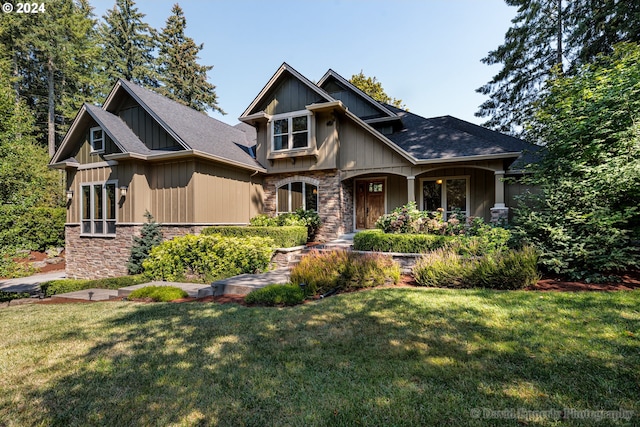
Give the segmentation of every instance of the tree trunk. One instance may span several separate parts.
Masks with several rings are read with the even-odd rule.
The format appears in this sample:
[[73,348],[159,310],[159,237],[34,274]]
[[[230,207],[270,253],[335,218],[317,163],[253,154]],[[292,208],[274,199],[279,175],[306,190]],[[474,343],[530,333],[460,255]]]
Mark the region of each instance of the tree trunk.
[[563,70],[563,47],[562,43],[563,33],[563,26],[562,19],[563,21],[562,6],[562,0],[557,0],[557,50],[556,55],[557,53],[556,63],[559,65],[561,73]]
[[54,88],[54,67],[53,60],[50,56],[47,63],[48,71],[48,145],[49,157],[52,158],[55,153],[55,102],[54,97],[55,93]]

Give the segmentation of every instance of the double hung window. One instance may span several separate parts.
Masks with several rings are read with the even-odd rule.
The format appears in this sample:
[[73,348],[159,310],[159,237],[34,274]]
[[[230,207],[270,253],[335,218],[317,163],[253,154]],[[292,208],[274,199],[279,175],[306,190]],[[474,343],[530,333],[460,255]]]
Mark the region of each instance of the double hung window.
[[310,117],[308,113],[295,113],[284,116],[275,116],[271,123],[272,129],[272,151],[282,151],[308,148],[310,144]]
[[94,127],[90,129],[90,136],[91,152],[100,152],[104,151],[104,131],[99,127]]

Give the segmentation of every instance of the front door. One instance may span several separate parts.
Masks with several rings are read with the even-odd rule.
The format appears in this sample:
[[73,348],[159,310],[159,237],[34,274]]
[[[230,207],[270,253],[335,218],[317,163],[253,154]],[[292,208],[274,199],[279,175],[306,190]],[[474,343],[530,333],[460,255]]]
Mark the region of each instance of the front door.
[[385,196],[385,185],[384,180],[378,179],[374,180],[360,180],[356,181],[356,229],[365,229],[374,228],[376,220],[384,214]]

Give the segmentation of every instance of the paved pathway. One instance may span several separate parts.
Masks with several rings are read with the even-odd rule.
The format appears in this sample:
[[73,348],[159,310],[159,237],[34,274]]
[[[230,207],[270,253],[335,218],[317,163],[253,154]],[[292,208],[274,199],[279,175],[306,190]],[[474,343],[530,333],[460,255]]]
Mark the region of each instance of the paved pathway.
[[26,277],[13,279],[0,280],[0,290],[7,292],[26,292],[34,294],[38,292],[40,288],[39,285],[44,282],[65,278],[65,272],[61,270],[42,274],[38,274]]

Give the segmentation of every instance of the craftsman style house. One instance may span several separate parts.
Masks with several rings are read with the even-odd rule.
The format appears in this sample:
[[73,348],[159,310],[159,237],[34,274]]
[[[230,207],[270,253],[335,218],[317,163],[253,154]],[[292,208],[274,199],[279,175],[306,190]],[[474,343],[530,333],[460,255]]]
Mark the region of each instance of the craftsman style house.
[[301,208],[317,210],[323,222],[318,238],[329,239],[354,230],[372,228],[379,216],[413,200],[426,211],[442,207],[446,214],[458,209],[470,215],[492,220],[508,217],[508,205],[519,186],[505,184],[503,177],[522,173],[514,167],[530,145],[523,141],[448,116],[428,119],[374,100],[330,69],[316,85],[284,63],[240,117],[241,124],[230,126],[130,82],[119,80],[101,107],[84,104],[49,166],[66,170],[68,210],[66,229],[67,277],[101,277],[125,274],[133,236],[138,234],[148,210],[162,226],[165,238],[198,232],[205,226],[216,224],[247,224],[257,213],[277,214]]

